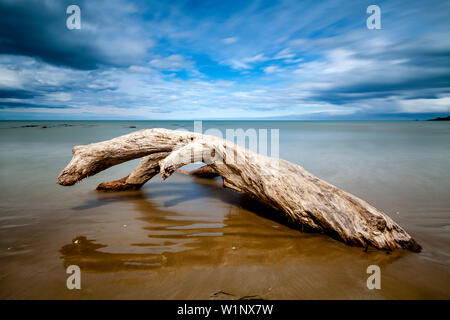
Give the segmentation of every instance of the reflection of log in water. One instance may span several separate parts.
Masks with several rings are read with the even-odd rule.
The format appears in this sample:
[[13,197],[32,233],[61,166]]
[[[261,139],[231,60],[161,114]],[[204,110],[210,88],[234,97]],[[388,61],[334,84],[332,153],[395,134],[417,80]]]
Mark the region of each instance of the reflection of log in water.
[[174,210],[161,209],[147,198],[143,191],[103,194],[98,194],[98,199],[74,209],[83,210],[116,202],[131,202],[142,215],[136,219],[143,222],[142,227],[148,235],[145,241],[129,244],[147,252],[144,253],[109,253],[107,244],[99,244],[94,240],[79,236],[60,250],[65,266],[76,264],[85,272],[97,273],[114,272],[127,272],[145,270],[161,271],[168,268],[187,269],[194,267],[212,267],[250,265],[281,267],[292,264],[326,264],[329,259],[354,259],[356,255],[379,265],[390,263],[405,253],[397,252],[387,255],[383,252],[372,250],[369,255],[364,254],[361,249],[347,247],[343,244],[315,234],[302,233],[266,218],[279,217],[275,214],[270,216],[261,204],[239,194],[223,189],[215,181],[201,180],[197,184],[202,190],[192,190],[192,195],[187,193],[186,183],[172,183],[168,185],[149,185],[147,189],[153,197],[170,193],[173,197],[165,203],[169,206],[178,205],[195,197],[219,198],[223,202],[229,204],[229,214],[223,215],[213,211],[200,215],[190,215]]
[[111,272],[128,271],[147,270],[161,266],[163,262],[163,256],[154,254],[125,254],[107,253],[99,251],[100,248],[108,247],[105,245],[97,244],[92,240],[90,240],[83,236],[80,236],[73,239],[72,243],[62,247],[60,251],[64,260],[64,267],[66,268],[70,265],[76,264],[84,272]]

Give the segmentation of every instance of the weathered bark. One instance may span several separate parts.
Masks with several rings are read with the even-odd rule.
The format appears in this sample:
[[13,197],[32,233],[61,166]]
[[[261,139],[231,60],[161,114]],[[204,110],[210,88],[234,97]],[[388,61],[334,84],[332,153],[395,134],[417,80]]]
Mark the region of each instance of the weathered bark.
[[73,157],[71,161],[58,177],[58,183],[62,185],[72,185],[78,181],[120,163],[134,159],[144,157],[139,166],[129,176],[117,181],[98,187],[103,190],[121,190],[142,185],[158,172],[164,180],[182,166],[197,161],[202,161],[209,165],[209,169],[222,177],[224,186],[256,198],[271,207],[285,214],[293,222],[305,228],[328,234],[350,245],[366,247],[370,245],[380,249],[388,249],[403,248],[418,252],[422,249],[409,234],[389,217],[366,202],[317,178],[301,167],[284,160],[280,160],[259,155],[225,140],[196,133],[163,129],[148,129],[134,132],[111,140],[73,148]]
[[121,179],[110,182],[101,183],[97,186],[97,190],[102,191],[115,191],[136,190],[140,189],[145,183],[159,173],[159,161],[165,158],[169,154],[166,152],[161,152],[152,154],[143,158],[137,168],[129,175]]

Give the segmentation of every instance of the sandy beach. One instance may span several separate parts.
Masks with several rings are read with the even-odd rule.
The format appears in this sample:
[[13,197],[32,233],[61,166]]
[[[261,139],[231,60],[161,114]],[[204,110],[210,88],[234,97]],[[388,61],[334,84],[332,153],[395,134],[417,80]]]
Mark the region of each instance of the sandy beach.
[[[3,121],[0,125],[0,204],[0,299],[7,299],[349,299],[450,299],[450,262],[448,253],[450,225],[450,200],[447,193],[450,188],[450,128],[447,123],[378,121],[369,122],[317,121],[204,122],[205,128],[280,128],[280,157],[301,165],[319,177],[358,196],[384,211],[407,230],[424,248],[419,254],[399,249],[389,254],[372,248],[367,252],[319,234],[302,233],[286,225],[271,214],[270,210],[239,194],[222,188],[221,179],[208,180],[177,174],[164,182],[157,176],[140,190],[114,193],[100,193],[95,191],[96,184],[124,177],[138,164],[133,161],[109,169],[70,188],[56,185],[56,176],[70,159],[72,146],[105,140],[139,129],[155,127],[192,129],[192,122],[171,121],[149,122],[75,122],[25,122]],[[382,271],[382,290],[369,291],[366,286],[366,267],[373,264],[379,265]],[[73,264],[80,266],[82,274],[82,290],[69,291],[66,287],[66,267]]]

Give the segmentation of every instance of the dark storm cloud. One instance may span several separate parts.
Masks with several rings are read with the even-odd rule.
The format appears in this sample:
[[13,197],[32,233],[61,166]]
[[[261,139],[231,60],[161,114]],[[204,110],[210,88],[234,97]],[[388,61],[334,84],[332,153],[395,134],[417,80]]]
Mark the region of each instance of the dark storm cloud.
[[24,90],[19,90],[21,89],[14,90],[0,89],[0,98],[5,98],[24,99],[31,99],[35,97],[40,95],[40,94],[35,92]]
[[9,108],[31,108],[60,109],[69,109],[72,107],[68,106],[56,106],[42,105],[30,103],[16,102],[0,102],[0,109]]
[[[123,38],[123,45],[139,46],[137,39],[133,39],[131,34],[127,33],[127,28],[116,25],[114,20],[121,15],[122,9],[119,2],[114,2],[114,5],[108,6],[108,2],[102,1],[92,3],[88,1],[79,1],[75,3],[81,7],[82,27],[78,30],[69,30],[66,26],[66,8],[74,1],[63,0],[59,1],[11,0],[0,0],[0,54],[12,54],[36,57],[55,65],[68,66],[73,68],[87,70],[96,68],[103,65],[127,66],[132,62],[141,59],[141,54],[145,53],[145,47],[139,48],[138,53],[129,48],[129,52],[117,50],[120,45],[113,42],[114,39],[120,42]],[[123,31],[121,36],[113,35],[118,30]],[[91,5],[90,11],[83,9]],[[107,26],[103,31],[101,26]]]
[[38,57],[48,62],[58,65],[65,65],[82,69],[91,69],[104,62],[99,52],[87,42],[82,40],[82,30],[77,30],[78,34],[72,33],[65,27],[65,18],[66,20],[64,1],[58,2],[50,6],[40,1],[0,1],[0,53],[14,54]]
[[376,82],[368,80],[368,82],[344,85],[339,85],[329,90],[316,91],[313,98],[319,101],[326,101],[337,105],[366,100],[394,97],[405,99],[432,99],[437,98],[443,94],[448,93],[450,86],[450,75],[440,75],[424,77],[417,76],[417,78],[392,83],[380,81],[380,79]]

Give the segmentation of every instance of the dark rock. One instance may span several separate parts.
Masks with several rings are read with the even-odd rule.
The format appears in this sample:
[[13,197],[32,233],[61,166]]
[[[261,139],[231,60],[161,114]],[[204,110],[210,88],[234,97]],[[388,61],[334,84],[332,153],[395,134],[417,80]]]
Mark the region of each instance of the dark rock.
[[429,121],[450,121],[450,116],[446,116],[448,117],[439,117],[432,119],[426,120]]

